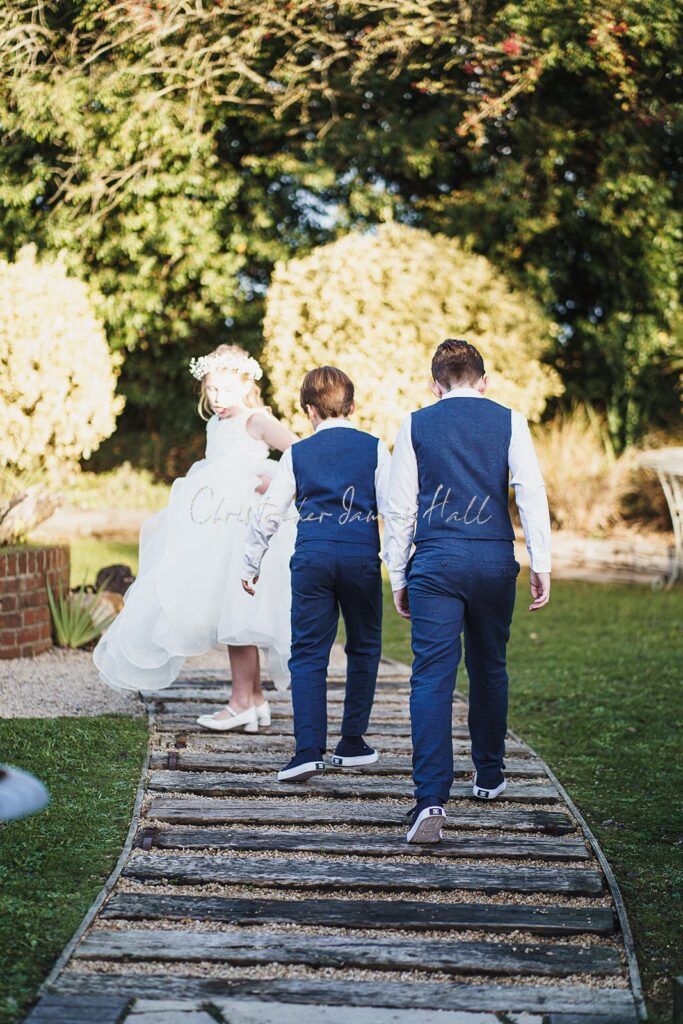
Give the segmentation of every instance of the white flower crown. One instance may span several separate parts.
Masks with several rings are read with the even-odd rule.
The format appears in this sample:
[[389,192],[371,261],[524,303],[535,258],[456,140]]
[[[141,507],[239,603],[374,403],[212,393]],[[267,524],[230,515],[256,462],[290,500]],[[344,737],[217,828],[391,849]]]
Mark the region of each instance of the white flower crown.
[[191,359],[189,363],[189,371],[195,378],[200,380],[211,371],[224,369],[235,370],[248,374],[252,379],[259,380],[263,374],[262,368],[254,358],[242,353],[211,353],[211,354]]

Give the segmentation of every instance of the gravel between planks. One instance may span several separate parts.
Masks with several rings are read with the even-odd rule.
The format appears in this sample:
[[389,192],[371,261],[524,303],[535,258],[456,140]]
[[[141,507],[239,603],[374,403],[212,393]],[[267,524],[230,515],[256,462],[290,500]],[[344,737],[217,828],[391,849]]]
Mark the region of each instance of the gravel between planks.
[[[222,964],[206,963],[182,963],[182,976],[226,979],[258,979],[271,980],[280,979],[357,981],[450,984],[491,985],[491,975],[464,974],[460,975],[437,972],[359,970],[361,969],[311,968],[299,965],[280,964],[230,967]],[[178,976],[177,964],[165,961],[122,962],[74,960],[70,965],[70,971],[89,974],[158,975]],[[496,976],[496,985],[558,986],[586,985],[594,989],[628,989],[627,980],[616,975],[608,980],[591,975],[574,974],[569,976],[548,978],[540,975],[517,977],[506,975]]]
[[[94,923],[90,931],[162,930],[171,931],[183,931],[196,933],[215,932],[237,935],[256,933],[279,933],[292,935],[335,936],[352,939],[358,937],[371,939],[404,940],[467,941],[495,942],[494,932],[450,929],[445,937],[444,932],[416,931],[402,928],[399,934],[394,930],[314,926],[292,923],[251,924],[247,927],[214,921],[155,919],[151,921],[108,918]],[[530,944],[601,946],[616,949],[623,955],[621,942],[617,939],[591,934],[567,936],[551,936],[519,931],[505,932],[503,941],[508,945]]]
[[[322,900],[365,901],[372,899],[384,899],[390,902],[405,901],[424,903],[427,894],[423,892],[392,891],[390,895],[381,890],[366,890],[360,892],[326,889],[323,884],[319,889],[303,889],[276,887],[236,885],[232,886],[213,883],[198,885],[168,885],[161,882],[137,882],[123,877],[117,885],[117,892],[172,895],[223,896],[234,898],[293,900],[318,899]],[[457,890],[446,892],[429,890],[429,903],[452,904],[472,903],[561,906],[581,908],[612,907],[611,897],[585,897],[540,893],[524,894],[508,892],[489,894],[475,890]]]

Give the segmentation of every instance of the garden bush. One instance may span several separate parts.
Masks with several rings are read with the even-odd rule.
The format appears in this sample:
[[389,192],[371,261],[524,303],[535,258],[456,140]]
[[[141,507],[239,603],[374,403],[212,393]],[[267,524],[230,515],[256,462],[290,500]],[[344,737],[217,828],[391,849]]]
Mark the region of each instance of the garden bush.
[[347,372],[355,382],[359,426],[378,433],[391,443],[401,420],[408,412],[433,400],[427,388],[432,351],[446,337],[465,338],[481,350],[490,380],[489,396],[538,420],[549,398],[564,391],[557,373],[542,361],[555,329],[531,297],[513,288],[486,258],[466,251],[457,240],[391,222],[367,233],[354,232],[299,259],[277,265],[267,297],[264,356],[277,406],[296,432],[305,433],[311,428],[298,404],[299,385],[307,369],[333,363]]

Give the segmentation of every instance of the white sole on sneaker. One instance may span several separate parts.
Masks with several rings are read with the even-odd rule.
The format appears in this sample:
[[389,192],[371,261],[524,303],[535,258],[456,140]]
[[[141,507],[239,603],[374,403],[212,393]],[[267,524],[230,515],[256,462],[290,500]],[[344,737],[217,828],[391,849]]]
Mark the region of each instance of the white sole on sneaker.
[[442,829],[446,822],[446,815],[444,809],[439,806],[432,806],[424,809],[419,815],[407,834],[407,843],[421,844],[436,843],[442,840]]
[[326,767],[324,761],[310,761],[289,769],[283,769],[279,770],[277,775],[278,781],[294,781],[298,782],[306,780],[317,774],[322,774]]
[[334,754],[331,759],[331,763],[334,767],[345,768],[353,768],[376,763],[379,759],[379,755],[377,751],[373,751],[371,754],[345,757]]
[[503,779],[502,783],[498,786],[492,789],[488,789],[480,787],[476,784],[476,775],[473,787],[473,795],[480,799],[490,800],[494,799],[506,789],[507,783],[506,779]]

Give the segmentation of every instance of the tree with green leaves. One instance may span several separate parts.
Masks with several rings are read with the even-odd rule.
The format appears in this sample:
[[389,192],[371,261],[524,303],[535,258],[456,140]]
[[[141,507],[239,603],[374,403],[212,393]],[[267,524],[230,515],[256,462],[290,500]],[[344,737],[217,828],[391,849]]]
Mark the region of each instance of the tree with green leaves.
[[72,266],[101,291],[111,347],[127,351],[122,379],[129,425],[190,432],[193,423],[168,401],[182,388],[188,356],[229,337],[258,352],[264,295],[275,263],[386,216],[459,238],[533,293],[561,328],[549,358],[565,380],[567,397],[585,399],[605,414],[618,449],[679,414],[680,368],[675,346],[680,334],[680,7],[671,0],[653,6],[612,0],[539,0],[461,5],[439,0],[353,0],[343,3],[261,0],[186,5],[182,0],[76,0],[55,6],[44,0],[8,0],[0,13],[0,167],[0,247],[9,255],[30,238],[46,249],[65,248]]

